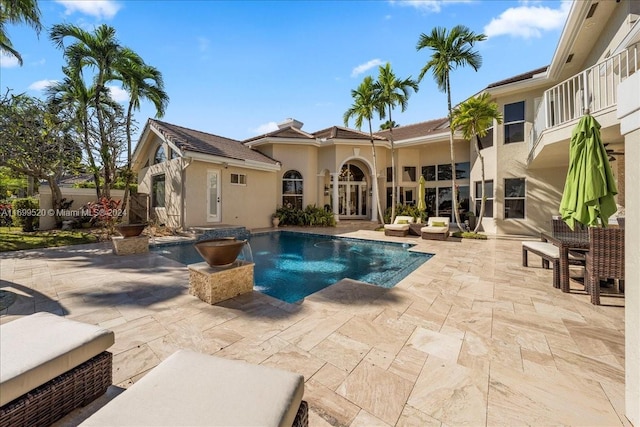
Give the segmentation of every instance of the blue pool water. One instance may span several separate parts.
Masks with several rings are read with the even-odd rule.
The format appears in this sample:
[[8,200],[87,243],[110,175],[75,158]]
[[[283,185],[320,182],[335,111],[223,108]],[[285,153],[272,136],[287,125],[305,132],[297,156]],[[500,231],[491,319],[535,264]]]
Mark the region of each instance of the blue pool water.
[[[411,245],[370,241],[321,235],[281,231],[251,235],[249,241],[255,265],[254,270],[255,289],[271,296],[290,303],[297,301],[345,278],[357,280],[387,288],[392,287],[423,263],[433,255],[407,251]],[[185,264],[202,262],[202,259],[190,243],[185,245],[159,246],[151,250]]]

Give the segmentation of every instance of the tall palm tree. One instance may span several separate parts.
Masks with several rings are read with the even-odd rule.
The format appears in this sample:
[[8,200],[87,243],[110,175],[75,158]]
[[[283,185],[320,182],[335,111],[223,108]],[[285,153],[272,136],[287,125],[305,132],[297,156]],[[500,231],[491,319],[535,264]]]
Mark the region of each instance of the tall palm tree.
[[481,203],[479,217],[474,230],[476,233],[480,228],[484,214],[486,197],[485,194],[485,175],[484,158],[482,154],[480,138],[484,137],[488,134],[488,129],[493,125],[494,119],[498,124],[502,123],[502,115],[499,110],[497,104],[491,100],[491,96],[487,91],[477,96],[468,99],[455,108],[452,115],[451,127],[456,130],[460,130],[464,138],[471,141],[475,135],[474,145],[476,154],[480,161],[481,167]]
[[[353,103],[343,116],[345,126],[348,126],[349,119],[355,117],[355,127],[360,130],[365,119],[367,120],[369,128],[370,143],[372,148],[373,166],[373,179],[377,179],[377,163],[376,150],[373,135],[371,121],[375,112],[379,111],[379,105],[376,96],[375,85],[371,77],[367,75],[357,89],[351,90],[351,95],[353,99]],[[384,223],[384,219],[380,203],[380,199],[376,193],[377,209],[377,215],[380,222]]]
[[62,81],[57,82],[49,86],[46,90],[49,102],[67,110],[72,115],[77,133],[81,135],[82,145],[86,154],[90,169],[93,175],[96,188],[96,196],[100,199],[101,191],[101,187],[99,170],[91,144],[89,133],[90,125],[90,115],[94,100],[94,91],[92,87],[87,87],[81,77],[79,70],[68,66],[63,68],[63,72],[65,76]]
[[[381,119],[386,118],[388,113],[388,121],[393,124],[392,111],[396,106],[400,106],[403,112],[406,110],[409,98],[412,90],[417,92],[419,88],[417,82],[410,77],[405,79],[400,79],[393,73],[389,62],[384,65],[379,67],[379,72],[378,79],[375,83],[376,96],[380,106],[379,112]],[[391,223],[395,220],[396,200],[396,181],[395,158],[395,151],[393,133],[393,127],[389,127],[389,138],[391,145],[392,185],[392,202]]]
[[131,166],[132,154],[131,128],[132,124],[133,110],[140,110],[140,101],[146,99],[152,102],[156,109],[156,117],[159,118],[163,117],[169,101],[168,95],[164,89],[164,83],[162,75],[155,67],[145,64],[143,60],[134,52],[127,48],[124,48],[117,67],[118,74],[114,75],[112,79],[121,81],[124,89],[129,93],[129,99],[126,116],[127,156],[127,164],[125,178],[125,188],[123,200],[122,211],[126,209],[132,178]]
[[[101,147],[100,151],[106,155],[108,151],[105,147],[110,144],[105,125],[105,111],[101,106],[104,101],[110,97],[106,84],[111,76],[115,73],[115,67],[122,52],[122,48],[115,36],[115,28],[103,24],[96,28],[93,33],[71,24],[55,24],[50,31],[50,38],[58,48],[64,48],[64,54],[72,67],[79,70],[81,76],[85,68],[93,68],[97,71],[94,80],[94,100]],[[110,166],[110,162],[102,162],[108,164],[103,164],[104,184],[103,195],[109,199],[114,173]],[[68,38],[75,39],[74,43],[65,48],[63,41]]]
[[[427,72],[431,71],[440,91],[446,92],[447,96],[449,124],[451,123],[452,115],[450,74],[456,67],[470,65],[476,72],[482,64],[482,58],[478,52],[472,50],[475,43],[486,39],[485,34],[476,34],[464,25],[457,25],[448,32],[445,28],[439,27],[433,28],[429,35],[421,33],[416,47],[418,51],[424,48],[429,48],[432,52],[430,59],[420,72],[418,82],[422,79]],[[456,201],[458,196],[456,189],[454,139],[454,128],[450,124],[450,150],[452,177],[452,206],[456,222],[460,230],[462,231],[459,213]]]
[[5,30],[5,23],[15,24],[24,23],[32,27],[39,34],[42,28],[41,19],[41,14],[37,4],[37,0],[0,0],[0,53],[4,53],[15,57],[21,66],[23,65],[23,60],[20,54],[14,47]]

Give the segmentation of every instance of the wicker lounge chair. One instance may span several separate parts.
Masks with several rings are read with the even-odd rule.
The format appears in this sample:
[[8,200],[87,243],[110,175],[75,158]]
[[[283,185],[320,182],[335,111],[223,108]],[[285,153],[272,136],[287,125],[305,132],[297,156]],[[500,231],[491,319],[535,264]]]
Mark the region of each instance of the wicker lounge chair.
[[448,217],[430,217],[427,222],[427,226],[421,228],[421,235],[422,239],[435,240],[446,240],[449,236],[449,227],[450,221]]
[[397,216],[395,219],[393,224],[384,224],[385,235],[388,236],[404,237],[408,234],[410,226],[409,225],[414,223],[415,219],[411,216]]
[[104,393],[112,382],[112,354],[105,350],[115,342],[113,332],[100,327],[71,320],[48,313],[38,313],[3,324],[0,329],[0,426],[18,427],[49,426],[75,409],[86,405]]

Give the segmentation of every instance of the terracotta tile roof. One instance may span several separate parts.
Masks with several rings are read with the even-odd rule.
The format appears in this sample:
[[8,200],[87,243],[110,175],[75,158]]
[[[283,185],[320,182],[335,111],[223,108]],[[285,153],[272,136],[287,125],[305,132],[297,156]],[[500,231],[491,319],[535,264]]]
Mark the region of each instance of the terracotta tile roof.
[[[348,128],[336,126],[332,126],[332,127],[317,131],[313,134],[315,138],[340,139],[352,139],[363,140],[361,139],[369,140],[370,138],[369,134],[364,132]],[[374,132],[374,139],[383,139],[385,138],[378,137]]]
[[179,149],[233,159],[244,160],[250,160],[270,164],[277,164],[275,160],[255,150],[248,148],[239,141],[171,124],[154,119],[149,119],[149,125],[157,130],[168,140],[175,144]]
[[491,88],[500,86],[525,80],[530,79],[535,75],[543,72],[547,70],[548,66],[546,66],[524,73],[514,76],[510,78],[489,84],[486,88]]
[[299,138],[310,139],[312,140],[316,138],[309,133],[305,132],[298,128],[290,126],[284,128],[278,129],[269,133],[264,134],[260,135],[247,139],[243,141],[244,144],[261,139],[266,138]]
[[[404,126],[397,127],[393,129],[393,136],[395,141],[405,140],[444,132],[448,132],[448,119],[446,118],[437,119]],[[383,130],[375,134],[381,137],[387,139],[389,138],[389,130]]]

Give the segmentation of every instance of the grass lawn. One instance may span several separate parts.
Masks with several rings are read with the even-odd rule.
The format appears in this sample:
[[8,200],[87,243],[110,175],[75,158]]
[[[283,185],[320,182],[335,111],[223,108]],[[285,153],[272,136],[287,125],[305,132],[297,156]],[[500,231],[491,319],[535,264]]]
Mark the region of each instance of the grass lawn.
[[94,243],[98,241],[97,237],[90,233],[78,231],[62,231],[58,230],[44,231],[38,231],[29,233],[23,232],[20,227],[0,227],[0,252],[12,251],[41,248],[62,246],[79,244]]

